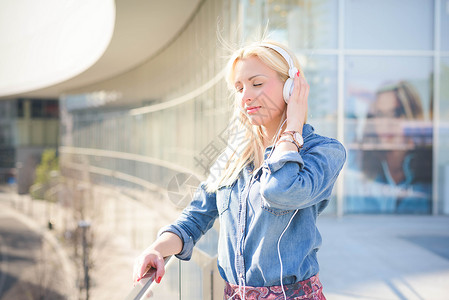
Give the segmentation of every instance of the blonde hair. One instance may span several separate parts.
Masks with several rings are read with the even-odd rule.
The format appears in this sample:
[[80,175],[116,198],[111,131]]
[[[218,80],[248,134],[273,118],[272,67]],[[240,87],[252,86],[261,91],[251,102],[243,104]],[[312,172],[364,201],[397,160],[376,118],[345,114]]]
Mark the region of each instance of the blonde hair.
[[[206,183],[206,190],[209,192],[214,192],[221,187],[231,185],[238,177],[242,169],[253,161],[255,169],[263,163],[263,145],[262,130],[261,126],[251,124],[244,111],[241,109],[239,101],[235,100],[233,114],[228,132],[228,141],[226,149],[218,158],[210,170],[210,174]],[[228,61],[226,81],[230,90],[235,93],[234,81],[236,64],[240,60],[251,57],[257,57],[266,65],[277,72],[280,79],[284,82],[288,79],[289,64],[277,51],[262,45],[262,43],[271,44],[282,48],[289,54],[293,61],[294,65],[300,72],[302,76],[304,76],[297,59],[293,52],[281,44],[273,41],[259,41],[236,50]],[[284,116],[281,121],[282,122],[285,116],[285,109]]]
[[403,115],[410,120],[420,120],[424,119],[423,108],[421,102],[420,96],[418,92],[413,85],[406,81],[399,81],[399,82],[382,86],[375,94],[378,95],[387,92],[393,92],[395,95],[403,111]]

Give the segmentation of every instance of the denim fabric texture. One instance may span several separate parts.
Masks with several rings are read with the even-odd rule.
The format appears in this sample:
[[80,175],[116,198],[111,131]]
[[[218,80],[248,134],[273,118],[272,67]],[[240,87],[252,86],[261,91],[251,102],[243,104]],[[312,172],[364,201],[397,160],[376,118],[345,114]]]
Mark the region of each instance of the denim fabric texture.
[[283,264],[283,285],[305,280],[317,274],[319,270],[316,254],[321,244],[321,236],[316,226],[316,218],[328,204],[334,184],[346,160],[346,151],[342,144],[336,140],[316,134],[312,126],[306,123],[303,128],[304,145],[300,152],[288,151],[270,154],[272,146],[266,147],[264,155],[265,160],[260,168],[253,170],[253,165],[249,164],[241,172],[237,180],[231,186],[222,186],[214,193],[206,193],[204,182],[199,185],[190,204],[173,224],[160,229],[159,234],[168,231],[176,234],[183,240],[183,250],[176,256],[180,259],[189,260],[195,244],[213,225],[218,216],[220,223],[220,230],[218,246],[218,268],[223,279],[232,284],[245,284],[251,286],[271,286],[280,285],[280,265],[277,248],[278,240],[296,210],[298,211],[282,238],[280,244],[280,252]]

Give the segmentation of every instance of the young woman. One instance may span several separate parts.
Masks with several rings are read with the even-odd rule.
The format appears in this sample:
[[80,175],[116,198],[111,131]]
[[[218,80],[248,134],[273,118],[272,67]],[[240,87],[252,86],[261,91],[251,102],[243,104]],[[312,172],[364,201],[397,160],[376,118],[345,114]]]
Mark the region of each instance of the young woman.
[[227,82],[235,92],[234,134],[229,137],[228,146],[211,170],[211,176],[199,186],[190,204],[173,224],[161,229],[158,239],[137,258],[134,268],[134,282],[139,281],[149,265],[157,269],[156,282],[160,282],[164,272],[163,256],[175,255],[180,259],[189,260],[195,244],[206,231],[211,228],[216,218],[220,219],[220,233],[218,249],[218,268],[225,282],[225,299],[244,299],[250,295],[258,295],[259,299],[273,299],[280,296],[289,299],[324,299],[318,275],[319,268],[316,255],[321,243],[321,237],[316,226],[316,218],[328,204],[333,186],[346,158],[345,148],[336,140],[315,134],[313,127],[306,123],[309,87],[296,58],[286,47],[274,42],[262,42],[249,45],[236,51],[229,61]]

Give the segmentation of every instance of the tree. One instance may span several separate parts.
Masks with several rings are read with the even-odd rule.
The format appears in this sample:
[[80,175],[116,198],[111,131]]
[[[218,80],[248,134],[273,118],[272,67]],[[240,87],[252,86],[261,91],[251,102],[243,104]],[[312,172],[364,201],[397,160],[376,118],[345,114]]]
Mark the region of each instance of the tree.
[[31,189],[30,188],[30,193],[33,198],[43,199],[46,191],[51,187],[52,173],[59,171],[59,164],[55,149],[47,149],[43,151],[40,164],[36,167],[35,174],[35,180],[33,185]]

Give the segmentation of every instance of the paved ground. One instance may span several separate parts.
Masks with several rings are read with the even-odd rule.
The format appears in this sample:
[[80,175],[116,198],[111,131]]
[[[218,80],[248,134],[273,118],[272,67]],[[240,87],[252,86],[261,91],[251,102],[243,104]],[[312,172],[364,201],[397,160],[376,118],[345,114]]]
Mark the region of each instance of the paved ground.
[[0,300],[43,299],[62,299],[73,300],[78,299],[78,292],[75,286],[76,275],[67,253],[55,236],[51,233],[40,219],[30,216],[39,216],[45,218],[43,207],[36,206],[14,205],[19,203],[17,196],[0,187]]
[[356,299],[404,299],[417,300],[426,299],[430,300],[449,299],[449,216],[388,216],[360,215],[358,216],[346,216],[340,219],[329,217],[322,217],[319,221],[319,225],[323,238],[323,246],[319,253],[319,258],[321,269],[320,275],[325,289],[325,294],[329,300]]
[[46,239],[40,231],[20,214],[5,205],[0,204],[0,300],[12,299],[16,300],[39,299],[49,299],[56,300],[70,299],[67,294],[70,290],[64,268],[60,268],[62,264],[57,250],[54,246],[55,244]]

